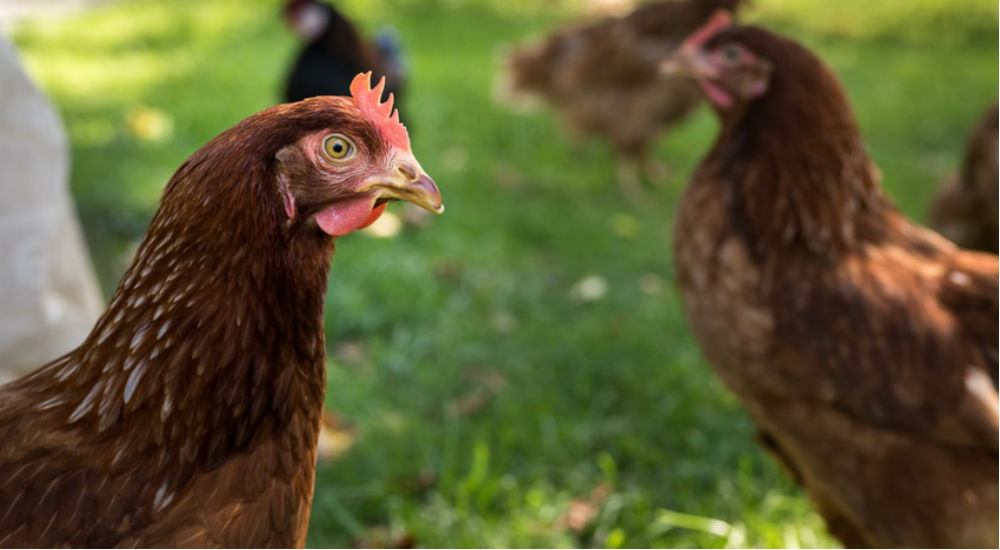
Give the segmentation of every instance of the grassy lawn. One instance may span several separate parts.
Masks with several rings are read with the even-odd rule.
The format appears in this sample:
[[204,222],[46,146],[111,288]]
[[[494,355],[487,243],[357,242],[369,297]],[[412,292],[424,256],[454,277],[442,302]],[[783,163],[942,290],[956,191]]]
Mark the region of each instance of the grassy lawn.
[[[440,185],[448,211],[425,227],[385,240],[357,234],[340,240],[333,264],[327,305],[330,358],[328,404],[357,429],[353,447],[318,471],[309,545],[390,544],[409,536],[429,547],[834,546],[801,492],[752,441],[753,428],[737,403],[714,378],[689,334],[674,288],[670,254],[671,214],[687,175],[714,138],[716,123],[705,109],[659,144],[658,153],[673,169],[673,180],[638,211],[623,202],[615,186],[612,157],[600,143],[569,144],[550,113],[514,114],[491,99],[503,47],[579,15],[579,1],[482,0],[357,0],[339,2],[369,30],[388,22],[397,27],[410,56],[414,77],[407,104],[415,154]],[[59,105],[73,142],[72,189],[105,292],[112,291],[154,210],[163,186],[175,168],[204,142],[245,116],[275,103],[287,63],[297,46],[278,20],[278,2],[241,0],[165,0],[112,3],[67,19],[21,23],[12,34],[31,72]],[[821,3],[798,0],[756,0],[747,18],[782,29],[817,50],[841,74],[890,193],[910,216],[921,219],[934,186],[953,170],[968,128],[997,92],[997,5],[987,0],[897,0]]]

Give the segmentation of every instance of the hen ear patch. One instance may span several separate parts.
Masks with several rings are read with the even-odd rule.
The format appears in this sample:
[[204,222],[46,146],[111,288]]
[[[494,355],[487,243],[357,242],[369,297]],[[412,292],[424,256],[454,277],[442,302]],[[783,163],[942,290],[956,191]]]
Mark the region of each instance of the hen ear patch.
[[393,109],[394,96],[391,92],[385,102],[381,102],[381,98],[385,84],[385,78],[381,77],[377,85],[372,89],[371,84],[372,71],[355,76],[350,86],[351,95],[361,113],[375,125],[383,139],[407,152],[411,149],[407,130],[400,121],[398,111]]
[[286,214],[290,220],[295,218],[296,214],[296,207],[294,195],[293,195],[289,185],[288,178],[283,174],[279,174],[278,178],[279,184],[279,190],[282,196],[283,203]]

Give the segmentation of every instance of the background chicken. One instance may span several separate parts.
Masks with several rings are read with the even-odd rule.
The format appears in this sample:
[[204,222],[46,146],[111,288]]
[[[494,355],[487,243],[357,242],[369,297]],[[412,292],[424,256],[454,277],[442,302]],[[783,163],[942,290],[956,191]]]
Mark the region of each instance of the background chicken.
[[721,136],[696,171],[680,203],[675,234],[675,265],[686,313],[705,356],[754,417],[764,441],[803,485],[834,532],[847,546],[908,547],[996,547],[998,534],[997,373],[998,264],[996,256],[964,251],[904,218],[882,191],[842,88],[822,62],[800,45],[759,28],[730,26],[728,16],[722,11],[692,36],[664,68],[693,75],[722,120]]
[[284,7],[284,16],[289,27],[307,43],[296,58],[285,83],[284,100],[290,102],[321,95],[345,95],[354,76],[360,72],[372,71],[376,78],[385,77],[387,91],[394,94],[397,104],[401,104],[407,78],[405,62],[398,37],[392,29],[383,29],[371,43],[363,40],[355,25],[331,5],[315,0],[290,0]]
[[998,249],[998,204],[1000,200],[998,193],[998,182],[1000,178],[1000,165],[998,159],[998,106],[995,104],[981,117],[968,142],[958,176],[948,181],[939,191],[933,200],[930,212],[930,223],[939,232],[961,246],[996,253]]
[[717,8],[736,8],[741,0],[685,0],[652,2],[641,6],[625,17],[611,17],[591,23],[559,30],[539,43],[525,46],[514,52],[508,61],[511,92],[517,95],[538,96],[561,114],[570,130],[575,134],[597,136],[609,140],[618,158],[618,181],[623,193],[633,199],[640,197],[639,174],[644,169],[656,179],[663,179],[664,169],[649,158],[648,153],[652,143],[666,127],[677,122],[690,112],[701,100],[696,87],[687,79],[661,76],[657,68],[659,62]]
[[404,199],[440,212],[440,194],[410,152],[408,136],[388,104],[379,104],[382,86],[370,92],[368,76],[359,76],[351,86],[353,98],[321,97],[262,111],[227,130],[191,156],[171,178],[133,264],[93,331],[79,348],[26,377],[0,387],[0,546],[283,547],[304,545],[313,488],[316,441],[325,388],[323,306],[333,239],[373,222],[391,199]]

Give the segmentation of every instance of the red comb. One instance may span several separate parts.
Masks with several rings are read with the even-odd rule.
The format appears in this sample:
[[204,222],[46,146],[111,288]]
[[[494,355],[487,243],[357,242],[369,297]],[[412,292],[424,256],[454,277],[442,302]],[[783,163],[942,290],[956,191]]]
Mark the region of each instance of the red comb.
[[720,9],[714,12],[709,18],[706,23],[688,37],[682,45],[684,49],[700,47],[719,31],[731,25],[731,17],[728,11]]
[[390,93],[384,104],[381,99],[385,84],[385,77],[381,78],[375,87],[371,88],[371,82],[372,71],[354,76],[350,88],[351,95],[362,114],[372,122],[386,141],[404,150],[409,151],[410,145],[407,129],[400,123],[398,110],[393,110],[393,94]]

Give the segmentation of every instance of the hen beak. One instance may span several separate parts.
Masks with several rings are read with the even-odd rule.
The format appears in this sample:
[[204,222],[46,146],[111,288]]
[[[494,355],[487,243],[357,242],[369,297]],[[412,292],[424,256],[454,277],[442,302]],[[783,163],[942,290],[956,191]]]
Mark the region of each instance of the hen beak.
[[687,45],[675,51],[672,55],[660,63],[660,73],[672,76],[684,76],[699,79],[711,79],[718,76],[718,71],[701,49]]
[[435,183],[423,170],[412,154],[405,152],[400,152],[395,155],[387,175],[371,179],[367,183],[366,188],[376,192],[379,199],[391,199],[407,201],[436,214],[441,214],[445,210],[439,190]]

